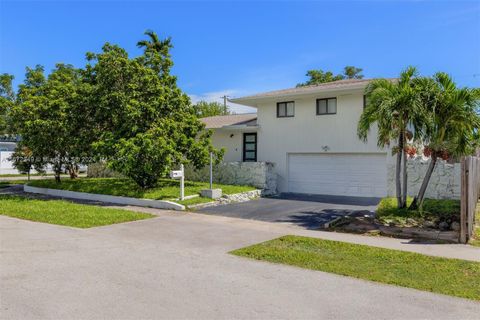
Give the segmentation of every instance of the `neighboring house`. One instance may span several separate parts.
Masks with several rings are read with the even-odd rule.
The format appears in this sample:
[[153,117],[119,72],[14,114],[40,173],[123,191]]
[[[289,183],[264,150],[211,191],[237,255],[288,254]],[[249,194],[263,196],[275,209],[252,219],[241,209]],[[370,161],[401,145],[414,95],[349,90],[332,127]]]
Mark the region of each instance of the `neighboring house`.
[[272,162],[277,176],[277,187],[279,192],[293,192],[298,193],[381,197],[387,195],[387,163],[391,157],[388,150],[381,149],[377,146],[376,127],[370,134],[366,143],[359,140],[357,136],[357,124],[364,107],[364,90],[369,81],[365,79],[353,79],[263,93],[229,100],[234,103],[257,108],[257,114],[233,115],[204,118],[207,128],[214,129],[213,142],[216,147],[225,147],[227,150],[224,161],[249,161]]
[[258,128],[257,123],[257,114],[238,114],[234,115],[216,116],[201,119],[206,125],[206,129],[213,129],[214,133],[212,137],[212,141],[215,146],[219,148],[224,147],[226,150],[223,161],[227,162],[246,161],[257,161],[256,156],[256,134]]
[[9,159],[13,153],[16,147],[16,142],[4,141],[0,141],[0,174],[16,174],[19,172],[14,168],[13,167],[12,163]]

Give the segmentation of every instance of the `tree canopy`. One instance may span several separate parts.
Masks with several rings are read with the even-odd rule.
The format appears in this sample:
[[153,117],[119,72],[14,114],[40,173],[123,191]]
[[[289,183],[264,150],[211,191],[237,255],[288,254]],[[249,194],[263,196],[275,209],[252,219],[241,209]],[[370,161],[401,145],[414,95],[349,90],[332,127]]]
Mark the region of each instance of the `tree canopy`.
[[208,117],[213,116],[227,115],[231,114],[231,112],[228,107],[223,104],[216,102],[212,102],[200,101],[193,106],[196,115],[200,118]]
[[[0,90],[2,111],[7,103],[14,131],[23,137],[16,154],[28,154],[34,157],[35,163],[18,162],[18,168],[24,170],[34,165],[40,168],[47,163],[51,165],[59,182],[62,170],[68,170],[72,178],[76,176],[79,164],[87,164],[93,161],[105,161],[109,167],[132,179],[142,188],[153,187],[159,179],[181,163],[200,167],[208,164],[210,151],[214,153],[217,161],[222,158],[222,152],[213,148],[210,137],[211,133],[198,118],[189,98],[176,84],[176,77],[169,72],[173,64],[169,51],[172,47],[171,39],[160,40],[153,31],[146,31],[148,39],[138,42],[138,47],[143,49],[143,54],[132,59],[122,47],[106,43],[100,53],[87,53],[87,65],[79,70],[68,64],[57,64],[54,70],[46,77],[42,65],[27,69],[25,80],[16,94],[10,95],[7,76],[3,76]],[[40,164],[36,159],[44,159]]]
[[309,78],[306,82],[297,84],[297,87],[320,84],[330,82],[347,79],[361,79],[364,77],[362,74],[363,69],[352,66],[345,66],[342,74],[335,74],[330,71],[325,71],[320,69],[312,70],[308,70],[306,74]]

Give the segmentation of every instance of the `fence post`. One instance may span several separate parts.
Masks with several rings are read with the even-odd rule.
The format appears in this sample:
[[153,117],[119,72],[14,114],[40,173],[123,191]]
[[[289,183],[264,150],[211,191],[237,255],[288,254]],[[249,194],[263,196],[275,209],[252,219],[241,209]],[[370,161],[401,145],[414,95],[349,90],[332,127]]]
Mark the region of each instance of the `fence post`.
[[467,243],[467,230],[468,208],[468,195],[467,197],[468,189],[468,182],[466,157],[462,157],[461,162],[461,199],[460,222],[460,233],[459,238],[460,236],[459,242],[465,244]]

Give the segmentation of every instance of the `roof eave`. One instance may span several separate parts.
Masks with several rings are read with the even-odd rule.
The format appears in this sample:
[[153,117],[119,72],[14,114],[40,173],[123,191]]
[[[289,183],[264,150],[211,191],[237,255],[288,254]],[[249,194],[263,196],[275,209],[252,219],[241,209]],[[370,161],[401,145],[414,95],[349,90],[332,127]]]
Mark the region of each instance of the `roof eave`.
[[328,93],[330,92],[335,93],[342,92],[346,92],[360,90],[364,89],[367,85],[364,83],[357,84],[342,88],[312,88],[312,90],[307,91],[281,94],[272,95],[264,96],[251,96],[229,99],[233,103],[239,104],[247,106],[253,106],[258,107],[258,103],[263,101],[283,99],[286,98],[294,98],[300,96],[308,96]]

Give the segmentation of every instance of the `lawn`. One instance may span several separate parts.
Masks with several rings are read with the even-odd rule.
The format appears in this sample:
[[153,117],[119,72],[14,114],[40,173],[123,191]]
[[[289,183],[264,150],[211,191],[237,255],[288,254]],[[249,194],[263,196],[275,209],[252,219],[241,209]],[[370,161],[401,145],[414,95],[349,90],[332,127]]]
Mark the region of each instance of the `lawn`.
[[24,184],[28,182],[26,179],[24,180],[16,180],[0,181],[0,188],[3,188],[18,184]]
[[412,288],[476,300],[480,300],[480,263],[462,260],[441,258],[407,252],[312,238],[295,236],[286,236],[230,252],[235,255],[276,263],[291,265],[303,268],[327,272],[378,282]]
[[469,243],[472,245],[480,247],[480,204],[478,204],[477,207],[475,221],[476,219],[476,223],[474,229],[474,234],[473,239],[471,239]]
[[[64,179],[61,183],[57,183],[53,180],[42,180],[32,181],[28,183],[30,186],[82,192],[111,195],[160,200],[171,200],[179,198],[180,189],[178,180],[165,179],[161,179],[155,188],[144,190],[140,189],[132,180],[119,178],[79,178],[74,180]],[[209,184],[204,182],[199,182],[185,181],[185,196],[199,194],[200,190],[209,188]],[[255,190],[255,187],[215,184],[212,187],[222,189],[223,194],[232,194]],[[183,201],[187,204],[206,202],[211,199],[206,200],[205,199],[191,199]]]
[[0,214],[12,217],[39,222],[82,228],[86,228],[113,224],[118,223],[145,219],[153,217],[149,214],[136,212],[125,210],[78,204],[62,200],[40,200],[14,196],[0,195]]
[[[401,225],[408,224],[407,219],[411,220],[411,219],[419,221],[420,223],[426,220],[434,221],[438,224],[439,222],[446,221],[450,223],[454,221],[459,221],[460,215],[460,200],[447,200],[443,199],[439,200],[435,199],[425,199],[422,210],[397,209],[397,199],[393,197],[389,197],[381,200],[377,208],[376,217],[382,222],[392,222]],[[407,198],[407,204],[410,205],[413,199],[410,197]]]

